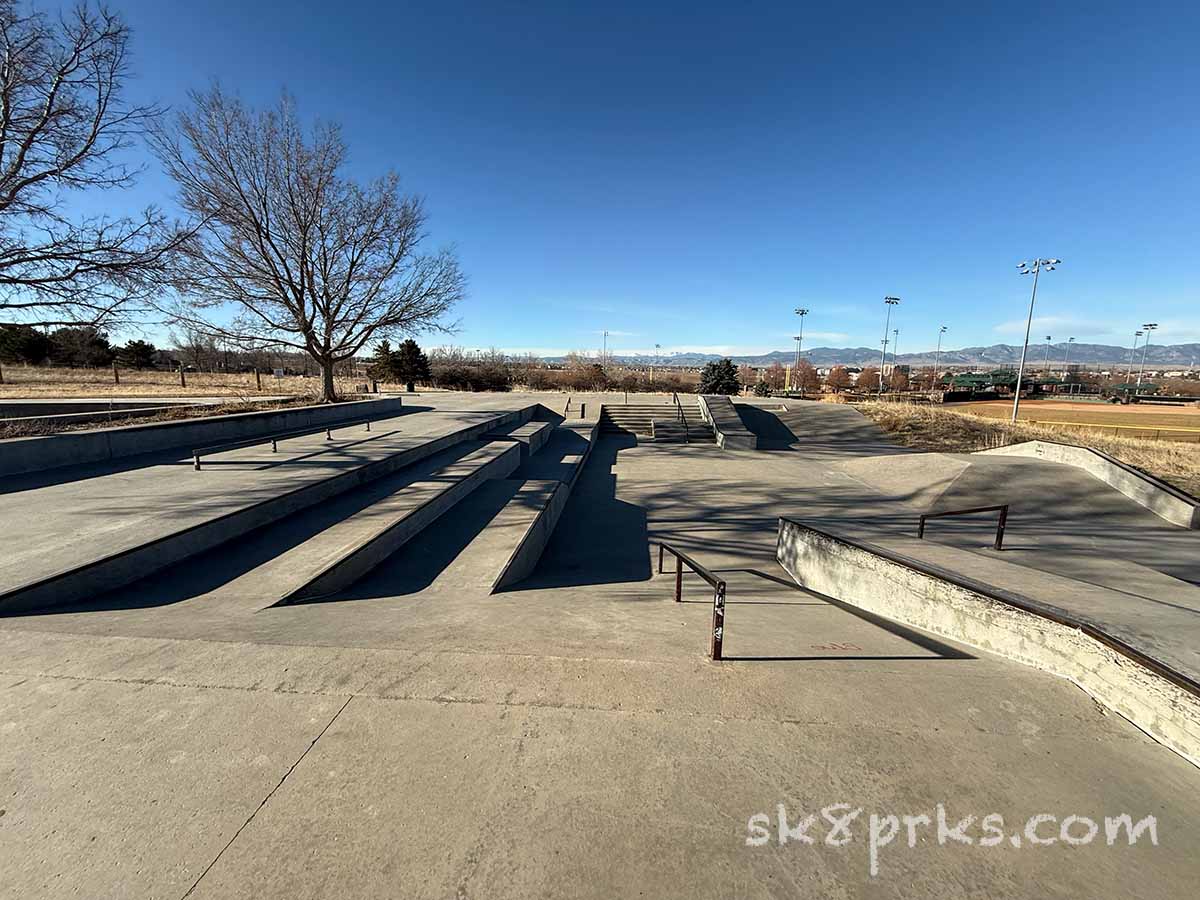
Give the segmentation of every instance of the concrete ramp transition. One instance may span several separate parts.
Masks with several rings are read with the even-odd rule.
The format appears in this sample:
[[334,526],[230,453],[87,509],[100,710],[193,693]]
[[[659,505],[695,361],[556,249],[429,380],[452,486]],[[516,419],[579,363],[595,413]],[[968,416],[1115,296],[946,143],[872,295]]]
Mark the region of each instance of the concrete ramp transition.
[[[1189,655],[1185,630],[1179,652],[1146,651],[1152,640],[1138,640],[1138,622],[1124,629],[1119,622],[1103,621],[1072,608],[1006,590],[886,548],[793,519],[780,518],[776,558],[798,585],[873,613],[1012,659],[1068,679],[1194,764],[1200,765],[1200,680],[1195,669],[1183,670]],[[1180,616],[1178,625],[1189,628],[1195,617]],[[943,548],[943,556],[963,552]]]

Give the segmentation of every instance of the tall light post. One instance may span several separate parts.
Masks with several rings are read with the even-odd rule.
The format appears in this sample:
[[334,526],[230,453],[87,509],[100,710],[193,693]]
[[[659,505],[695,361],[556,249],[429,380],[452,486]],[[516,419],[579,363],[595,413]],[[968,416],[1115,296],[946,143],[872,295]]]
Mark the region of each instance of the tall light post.
[[607,356],[607,339],[609,332],[605,329],[603,332],[603,345],[601,362],[602,366],[606,364]]
[[884,385],[884,369],[886,362],[886,350],[888,342],[888,331],[890,327],[890,318],[891,308],[900,303],[900,299],[895,297],[888,296],[883,299],[886,306],[885,328],[883,334],[881,353],[881,362],[879,374],[879,396],[882,396]]
[[1049,353],[1050,355],[1052,337],[1048,334],[1045,339],[1046,341],[1046,350],[1044,360],[1044,369],[1049,375]]
[[1014,394],[1014,400],[1011,421],[1016,422],[1018,417],[1020,394],[1027,354],[1039,274],[1042,269],[1052,271],[1062,261],[1058,259],[1050,259],[1036,258],[1031,265],[1024,261],[1016,265],[1021,275],[1034,274],[1033,284],[1023,347]]
[[800,327],[799,334],[796,338],[797,342],[796,360],[795,360],[797,368],[801,357],[804,323],[804,317],[809,313],[809,309],[805,308],[795,308],[794,313],[800,317]]
[[1130,354],[1129,363],[1127,369],[1127,374],[1126,383],[1128,383],[1132,377],[1132,366],[1136,354],[1136,350],[1139,338],[1143,335],[1144,331],[1138,330],[1135,333],[1135,339],[1133,347]]
[[652,366],[650,380],[652,386],[654,382],[655,368],[657,368],[659,364],[661,344],[655,342],[654,349],[655,347],[654,368]]
[[947,326],[942,325],[938,331],[937,349],[935,354],[934,381],[932,388],[935,390],[940,383],[940,353],[943,335],[948,331]]
[[[1063,370],[1062,379],[1065,384],[1069,371],[1069,360],[1071,351],[1075,338],[1072,336],[1068,338],[1066,351]],[[1068,394],[1070,394],[1070,389],[1068,389]]]
[[1147,323],[1142,326],[1145,333],[1146,340],[1143,345],[1143,350],[1137,383],[1137,387],[1140,389],[1142,383],[1148,347],[1151,339],[1151,332],[1158,327],[1157,323]]

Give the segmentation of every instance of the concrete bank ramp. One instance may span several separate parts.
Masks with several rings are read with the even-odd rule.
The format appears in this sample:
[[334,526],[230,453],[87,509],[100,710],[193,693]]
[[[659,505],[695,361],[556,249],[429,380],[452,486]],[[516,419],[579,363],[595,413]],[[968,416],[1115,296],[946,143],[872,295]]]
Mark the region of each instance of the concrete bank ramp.
[[738,413],[737,409],[728,396],[718,395],[702,395],[697,399],[702,419],[714,428],[718,445],[723,449],[757,449],[758,443],[756,435],[746,427]]
[[1200,765],[1200,602],[1171,604],[1138,598],[1085,582],[1007,564],[1001,560],[892,534],[872,541],[827,522],[780,519],[777,559],[799,585],[862,609],[1033,666],[1068,679],[1195,764]]
[[1035,440],[979,452],[981,454],[1031,458],[1073,467],[1087,473],[1172,524],[1189,529],[1200,529],[1200,500],[1161,480],[1124,463],[1105,453],[1089,448],[1055,442]]
[[836,464],[836,468],[890,498],[909,502],[922,509],[932,508],[942,496],[970,466],[970,461],[941,453],[907,453],[854,458]]

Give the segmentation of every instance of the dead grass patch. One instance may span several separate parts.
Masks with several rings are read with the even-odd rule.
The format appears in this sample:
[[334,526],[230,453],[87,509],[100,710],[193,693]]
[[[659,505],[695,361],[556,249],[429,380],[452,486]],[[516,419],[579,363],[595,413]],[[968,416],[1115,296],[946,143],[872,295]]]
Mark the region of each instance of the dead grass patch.
[[1080,427],[1036,425],[1009,422],[932,406],[896,403],[865,402],[857,405],[858,409],[902,445],[932,452],[966,452],[997,447],[1037,439],[1069,443],[1102,451],[1127,464],[1161,479],[1194,496],[1200,496],[1200,448],[1195,444],[1099,434],[1092,430]]

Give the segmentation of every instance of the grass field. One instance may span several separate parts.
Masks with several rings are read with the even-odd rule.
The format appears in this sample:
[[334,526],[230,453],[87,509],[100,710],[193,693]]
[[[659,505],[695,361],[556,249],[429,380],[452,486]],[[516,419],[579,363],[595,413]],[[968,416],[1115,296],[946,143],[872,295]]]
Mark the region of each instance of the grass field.
[[[1140,404],[1120,405],[1095,402],[1073,402],[1057,400],[1023,400],[1020,405],[1019,421],[1053,427],[1074,426],[1077,431],[1085,428],[1102,430],[1112,434],[1131,437],[1200,442],[1200,405],[1173,406]],[[950,411],[1006,420],[1011,416],[1011,401],[984,401],[978,402],[947,404],[944,408]]]
[[[75,369],[4,365],[3,370],[4,383],[0,385],[0,399],[27,399],[65,397],[134,397],[201,396],[226,397],[249,400],[260,394],[307,396],[314,397],[320,394],[321,381],[319,377],[287,376],[279,379],[269,373],[261,374],[261,391],[257,389],[254,373],[185,373],[186,386],[182,386],[178,372],[119,370],[119,383],[115,381],[112,369]],[[340,393],[353,393],[354,385],[365,383],[365,377],[335,379]]]
[[1034,439],[1072,443],[1097,449],[1163,480],[1195,496],[1200,496],[1200,448],[1184,442],[1141,438],[1073,425],[1063,426],[1036,425],[1022,421],[1014,424],[994,416],[984,416],[965,411],[961,405],[947,407],[893,403],[868,402],[856,405],[858,409],[878,424],[901,444],[926,451],[945,452],[964,452],[991,448]]

